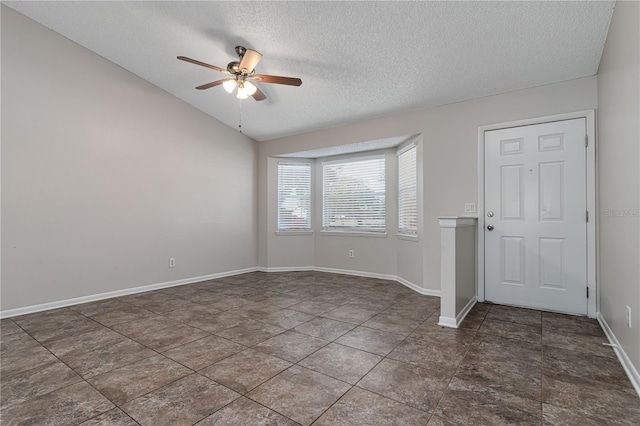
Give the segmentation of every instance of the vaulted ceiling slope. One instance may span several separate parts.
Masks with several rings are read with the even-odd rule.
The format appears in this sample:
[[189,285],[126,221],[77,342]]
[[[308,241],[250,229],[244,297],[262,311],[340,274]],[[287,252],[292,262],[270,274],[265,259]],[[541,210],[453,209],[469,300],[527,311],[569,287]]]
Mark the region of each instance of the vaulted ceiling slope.
[[[375,2],[170,2],[141,1],[115,2],[9,2],[5,4],[156,85],[235,129],[242,113],[242,132],[258,140],[265,140],[353,122],[408,110],[435,106],[593,75],[597,71],[614,5],[612,1],[529,2],[411,2],[397,1]],[[301,87],[261,84],[268,99],[259,103],[251,99],[240,101],[219,87],[198,92],[194,87],[221,78],[221,73],[177,60],[175,56],[182,55],[222,67],[237,57],[234,51],[236,44],[257,50],[264,55],[257,67],[257,73],[299,77],[304,81]]]

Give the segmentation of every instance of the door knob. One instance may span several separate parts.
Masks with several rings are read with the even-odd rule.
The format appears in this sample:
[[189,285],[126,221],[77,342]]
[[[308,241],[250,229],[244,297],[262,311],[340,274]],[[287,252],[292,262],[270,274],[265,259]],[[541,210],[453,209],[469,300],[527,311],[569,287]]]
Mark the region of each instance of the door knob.
[[488,225],[487,228],[488,231],[492,231],[494,228],[494,226],[492,225]]

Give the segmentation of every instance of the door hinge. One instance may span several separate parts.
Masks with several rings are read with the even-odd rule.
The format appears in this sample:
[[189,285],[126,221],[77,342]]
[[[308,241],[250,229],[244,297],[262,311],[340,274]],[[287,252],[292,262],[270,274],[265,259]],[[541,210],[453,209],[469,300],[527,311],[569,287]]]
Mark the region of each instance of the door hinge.
[[588,147],[588,135],[585,135],[585,147]]
[[587,224],[589,221],[589,211],[586,211],[586,216],[585,216]]
[[587,287],[586,290],[586,296],[588,300],[589,297],[589,287]]

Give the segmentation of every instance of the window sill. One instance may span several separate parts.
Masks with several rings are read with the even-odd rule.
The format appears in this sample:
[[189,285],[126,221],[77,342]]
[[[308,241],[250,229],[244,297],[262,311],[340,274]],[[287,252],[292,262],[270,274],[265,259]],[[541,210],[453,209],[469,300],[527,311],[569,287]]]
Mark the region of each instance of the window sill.
[[419,239],[417,235],[403,234],[397,234],[397,238],[401,240],[412,241],[417,242]]
[[276,236],[308,236],[313,235],[313,231],[275,231]]
[[333,236],[356,237],[362,237],[383,238],[387,238],[387,232],[375,232],[341,231],[321,231],[321,235],[326,236]]

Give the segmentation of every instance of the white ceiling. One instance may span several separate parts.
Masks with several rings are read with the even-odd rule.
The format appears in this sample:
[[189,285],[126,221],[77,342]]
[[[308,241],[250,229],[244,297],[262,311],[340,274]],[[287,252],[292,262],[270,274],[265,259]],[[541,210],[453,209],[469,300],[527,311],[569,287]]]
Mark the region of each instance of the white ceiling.
[[452,103],[596,74],[615,2],[411,2],[397,1],[375,2],[131,2],[8,2],[7,5],[145,79],[232,127],[238,128],[241,102],[220,87],[199,91],[193,88],[224,76],[212,70],[177,60],[176,56],[183,55],[222,67],[236,58],[234,48],[238,44],[257,50],[265,56],[255,69],[257,73],[299,77],[304,81],[301,87],[260,84],[268,100],[259,103],[250,98],[242,102],[242,132],[259,141],[353,122],[397,112]]

